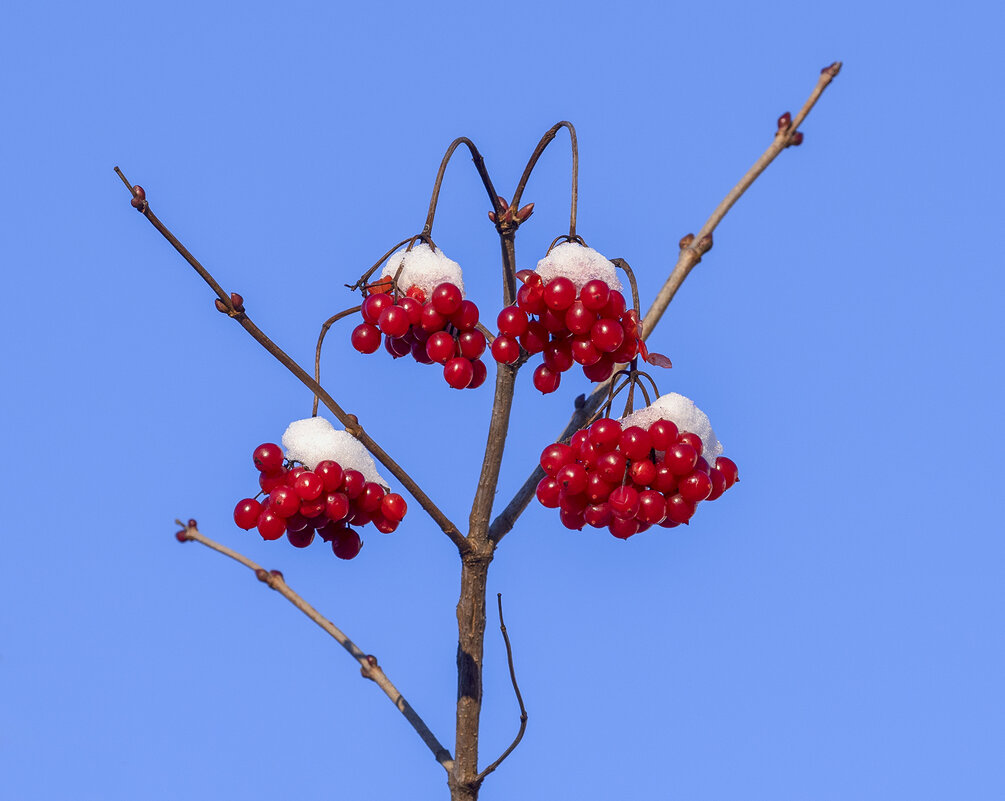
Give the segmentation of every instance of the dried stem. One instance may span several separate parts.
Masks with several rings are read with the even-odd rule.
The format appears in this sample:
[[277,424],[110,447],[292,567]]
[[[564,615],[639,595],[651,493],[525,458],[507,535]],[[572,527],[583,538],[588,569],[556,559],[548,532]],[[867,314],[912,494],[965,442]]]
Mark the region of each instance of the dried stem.
[[[782,150],[789,146],[798,126],[807,116],[823,92],[840,70],[842,62],[835,62],[824,69],[810,96],[789,126],[778,131],[772,143],[716,208],[697,234],[684,236],[676,265],[651,305],[642,322],[642,338],[647,339],[690,272],[712,246],[712,233],[729,210]],[[506,507],[493,521],[490,528],[490,539],[497,544],[513,527],[533,496],[537,485],[544,476],[544,471],[537,466]],[[579,404],[558,440],[565,439],[581,428],[603,401],[607,388],[606,382],[598,385],[584,403]]]
[[423,233],[429,235],[432,229],[440,190],[447,165],[456,148],[462,144],[466,145],[471,153],[473,161],[489,197],[490,203],[497,213],[501,213],[503,209],[484,164],[484,159],[471,140],[466,137],[459,137],[451,143],[441,161],[437,176],[435,180]]
[[[417,483],[361,426],[356,416],[345,412],[323,388],[292,358],[259,329],[243,310],[239,311],[210,273],[180,242],[149,208],[145,199],[139,210],[216,292],[220,299],[220,306],[247,331],[260,344],[303,383],[314,395],[318,397],[343,425],[398,481],[416,500],[458,548],[463,554],[469,550],[467,540]],[[116,170],[135,197],[136,193],[118,168]]]
[[576,231],[578,196],[578,167],[579,159],[577,138],[575,129],[571,122],[565,121],[560,121],[547,131],[542,137],[532,154],[521,177],[510,204],[510,208],[515,212],[519,207],[524,189],[537,162],[550,142],[554,140],[559,130],[563,127],[567,128],[570,134],[572,153],[572,178],[570,212],[570,224],[569,235],[570,239],[576,239]]
[[[339,320],[360,311],[361,306],[357,306],[339,313],[331,317],[323,324],[316,347],[314,379],[317,384],[320,385],[320,361],[322,348],[324,340],[328,331],[333,324]],[[318,410],[319,398],[315,393],[313,403],[312,416],[316,418]]]
[[205,536],[194,526],[186,526],[178,535],[180,539],[198,542],[238,562],[253,571],[258,579],[282,595],[340,644],[359,664],[362,676],[374,681],[403,715],[448,774],[453,769],[454,761],[449,751],[441,744],[422,719],[386,675],[373,656],[365,653],[351,639],[288,586],[281,572],[266,570],[245,556]]
[[483,770],[475,780],[479,784],[491,773],[512,753],[523,738],[526,728],[528,716],[516,677],[511,644],[503,618],[502,599],[502,593],[497,593],[498,610],[500,623],[500,629],[505,643],[511,680],[520,709],[520,724],[518,732],[515,738],[508,748],[501,754],[499,758]]

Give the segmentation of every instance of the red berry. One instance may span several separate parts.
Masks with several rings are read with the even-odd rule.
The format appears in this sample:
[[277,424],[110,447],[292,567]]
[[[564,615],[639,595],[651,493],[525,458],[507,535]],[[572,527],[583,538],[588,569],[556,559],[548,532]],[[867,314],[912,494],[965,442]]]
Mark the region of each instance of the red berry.
[[420,328],[426,332],[431,333],[443,330],[448,322],[448,317],[437,311],[431,303],[425,305],[422,310]]
[[591,328],[591,340],[600,351],[607,353],[613,353],[622,345],[624,338],[624,333],[619,321],[602,318],[596,321]]
[[708,475],[712,485],[712,490],[706,500],[711,501],[721,497],[726,488],[726,479],[723,473],[717,468],[711,468]]
[[563,491],[569,495],[578,495],[582,493],[587,489],[588,477],[585,467],[581,464],[577,462],[572,462],[561,467],[557,472],[555,477]]
[[366,479],[361,472],[352,469],[344,470],[342,491],[347,495],[349,499],[356,499],[363,491],[366,483]]
[[348,496],[343,492],[330,492],[325,497],[325,516],[330,520],[336,522],[344,520],[350,514],[350,504]]
[[363,302],[361,308],[361,313],[364,321],[372,325],[377,325],[381,313],[386,309],[394,305],[394,299],[388,294],[384,293],[370,294]]
[[315,500],[320,496],[324,489],[324,483],[321,477],[311,471],[304,471],[298,475],[292,486],[297,495],[303,500]]
[[540,320],[545,329],[557,339],[568,333],[565,322],[564,312],[556,312],[550,309],[546,309],[546,311],[541,315]]
[[505,364],[513,364],[519,359],[520,353],[520,347],[516,340],[506,334],[502,334],[496,337],[492,344],[491,349],[492,356],[497,362]]
[[615,362],[620,363],[625,363],[629,362],[637,356],[639,352],[639,347],[638,340],[634,337],[625,332],[623,341],[620,347],[615,351],[611,355]]
[[473,377],[467,388],[472,389],[479,387],[485,382],[487,375],[487,368],[484,362],[479,359],[475,359],[471,362],[473,370]]
[[696,454],[701,455],[703,451],[703,444],[699,435],[691,432],[684,431],[679,434],[678,441],[690,445],[695,450]]
[[671,496],[667,499],[667,517],[672,520],[678,523],[687,523],[694,514],[695,508],[694,504],[686,499],[678,493]]
[[611,290],[609,296],[608,301],[600,312],[601,316],[614,320],[619,320],[626,311],[626,303],[624,297],[619,291]]
[[614,361],[608,354],[604,354],[598,361],[590,365],[584,365],[583,370],[584,375],[591,381],[596,382],[602,382],[610,378],[614,370]]
[[605,502],[588,506],[584,511],[584,519],[587,524],[595,528],[607,527],[613,518],[613,514],[608,503]]
[[585,518],[584,511],[577,511],[569,509],[560,508],[559,514],[560,522],[567,528],[571,530],[581,530],[585,524]]
[[661,493],[654,490],[644,490],[639,495],[639,507],[637,515],[638,519],[642,522],[650,524],[657,524],[663,521],[666,516],[666,501],[664,497]]
[[604,308],[608,302],[611,290],[603,280],[595,279],[586,283],[580,291],[580,298],[587,309],[596,312]]
[[634,460],[647,459],[652,447],[651,440],[647,431],[639,426],[631,426],[624,430],[620,438],[619,447],[622,453],[628,458]]
[[588,335],[578,336],[571,340],[571,351],[573,359],[576,363],[585,366],[593,365],[599,361],[603,354],[594,345]]
[[459,334],[458,339],[460,355],[468,359],[473,360],[479,358],[484,352],[486,348],[486,339],[483,333],[478,330],[466,330]]
[[313,541],[315,537],[315,529],[308,527],[300,531],[287,531],[287,538],[293,547],[304,548],[310,545]]
[[641,523],[634,518],[626,518],[614,516],[609,523],[608,528],[612,535],[620,539],[627,539],[640,531]]
[[639,509],[639,492],[632,487],[626,485],[615,488],[610,494],[608,502],[613,512],[616,517],[631,518],[635,516]]
[[341,485],[343,478],[343,472],[342,468],[338,463],[331,460],[324,460],[315,466],[314,472],[322,478],[323,486],[325,492],[334,492],[338,490]]
[[394,338],[386,336],[384,340],[385,350],[395,359],[403,357],[411,353],[411,343],[407,337],[398,337]]
[[301,499],[293,489],[284,485],[276,488],[272,490],[269,496],[269,508],[282,518],[288,518],[295,513],[299,511]]
[[677,478],[669,466],[664,463],[661,463],[656,466],[656,473],[655,477],[651,483],[652,488],[668,496],[677,491]]
[[724,456],[721,456],[716,459],[716,463],[715,467],[722,473],[726,481],[726,489],[729,488],[738,481],[738,467],[734,461]]
[[400,521],[391,521],[378,512],[375,515],[371,522],[378,531],[385,534],[393,533],[397,528]]
[[591,329],[597,318],[596,313],[588,309],[580,299],[572,303],[566,311],[564,317],[565,327],[574,334],[579,335],[587,334]]
[[406,292],[407,297],[415,300],[420,304],[424,304],[427,298],[426,293],[420,286],[411,286]]
[[299,531],[310,526],[310,521],[301,514],[297,513],[285,519],[287,531]]
[[431,296],[430,303],[437,312],[448,317],[459,309],[463,300],[460,289],[456,286],[450,283],[440,283],[433,291]]
[[398,305],[406,314],[411,326],[419,326],[421,322],[423,304],[419,301],[411,297],[403,297],[398,301]]
[[317,534],[324,542],[333,542],[346,528],[344,524],[334,522],[330,522],[317,530]]
[[666,420],[658,420],[651,424],[648,430],[652,444],[652,447],[658,451],[664,451],[677,442],[679,432],[677,426],[672,421]]
[[401,495],[396,493],[388,493],[381,499],[380,511],[384,518],[394,522],[402,520],[407,511],[407,503]]
[[444,378],[449,385],[456,389],[463,389],[468,387],[471,383],[474,376],[474,369],[470,360],[461,356],[449,360],[445,365],[443,371]]
[[620,484],[625,476],[626,462],[625,457],[618,451],[614,450],[603,453],[597,460],[595,469],[602,479],[611,484]]
[[575,453],[573,448],[569,445],[559,443],[555,443],[546,447],[542,452],[540,459],[540,465],[549,476],[556,476],[560,468],[572,463],[575,459]]
[[697,460],[695,469],[704,473],[707,475],[710,473],[711,468],[707,462],[704,457],[699,456]]
[[462,332],[474,329],[479,320],[479,311],[475,303],[469,300],[463,300],[457,310],[449,316],[449,322]]
[[558,508],[559,506],[561,488],[556,478],[551,476],[547,476],[538,483],[535,494],[540,503],[547,508]]
[[561,377],[560,373],[553,371],[542,363],[535,371],[533,375],[533,382],[535,387],[544,394],[548,394],[555,391],[559,386]]
[[264,473],[260,474],[259,481],[260,486],[263,491],[269,493],[278,486],[283,486],[286,482],[288,473],[283,472],[272,474],[268,474]]
[[664,456],[664,462],[676,476],[685,476],[693,471],[697,461],[698,455],[693,447],[686,443],[679,442],[668,448]]
[[350,528],[344,528],[332,542],[332,549],[335,555],[340,559],[349,560],[355,558],[362,548],[362,541],[357,532]]
[[614,488],[614,485],[605,481],[598,473],[593,472],[588,474],[588,479],[585,493],[588,499],[592,504],[596,504],[605,502]]
[[712,482],[709,476],[703,472],[696,470],[679,481],[678,492],[687,500],[693,503],[697,503],[708,498],[713,488]]
[[571,280],[563,276],[557,276],[549,281],[544,287],[543,294],[543,299],[547,307],[556,311],[566,310],[576,299],[576,291],[575,286]]
[[366,323],[362,323],[355,328],[351,335],[351,344],[354,349],[361,353],[366,354],[374,353],[379,347],[381,343],[381,336],[380,331],[376,325]]
[[520,309],[529,314],[540,314],[544,312],[546,308],[543,298],[543,288],[538,284],[525,283],[517,292],[517,302]]
[[274,474],[282,470],[283,464],[283,456],[281,448],[277,445],[273,443],[265,443],[258,446],[253,453],[254,464],[259,471],[263,473]]
[[543,352],[543,360],[545,365],[551,370],[558,373],[566,371],[572,366],[573,362],[571,351],[571,340],[551,341],[546,345]]
[[278,515],[267,508],[262,511],[257,522],[257,529],[264,540],[275,540],[280,538],[286,532],[286,524],[283,518]]
[[617,447],[620,441],[622,433],[622,426],[618,421],[608,418],[601,418],[592,424],[589,430],[589,439],[600,448],[604,450],[611,450]]
[[533,355],[541,352],[549,341],[549,334],[542,323],[538,321],[531,321],[528,325],[527,331],[519,337],[519,342],[530,355]]
[[511,306],[503,309],[499,314],[497,318],[497,324],[499,332],[510,337],[517,337],[526,332],[529,320],[527,314],[517,306]]
[[633,461],[629,469],[629,476],[635,484],[643,487],[650,486],[655,479],[657,474],[657,469],[654,463],[648,459]]
[[299,507],[299,514],[308,519],[308,523],[312,523],[313,519],[323,515],[326,505],[326,497],[322,496],[312,500],[301,500]]
[[370,513],[380,510],[379,509],[385,494],[383,489],[379,484],[372,482],[367,482],[364,486],[363,492],[356,500],[356,505],[357,509]]
[[426,350],[426,340],[420,341],[416,340],[411,347],[411,354],[416,362],[427,365],[435,363],[429,357]]
[[394,338],[403,337],[407,332],[411,326],[408,313],[400,307],[396,306],[390,306],[381,311],[378,321],[378,326],[381,332],[390,337]]
[[288,486],[293,487],[298,477],[303,473],[307,471],[307,468],[301,465],[296,466],[291,468],[284,473],[284,483]]
[[234,520],[237,526],[245,530],[249,530],[255,527],[262,510],[262,505],[255,499],[247,498],[238,502],[234,511]]
[[426,352],[429,358],[434,362],[445,364],[456,355],[456,342],[453,336],[443,330],[430,335],[426,343]]

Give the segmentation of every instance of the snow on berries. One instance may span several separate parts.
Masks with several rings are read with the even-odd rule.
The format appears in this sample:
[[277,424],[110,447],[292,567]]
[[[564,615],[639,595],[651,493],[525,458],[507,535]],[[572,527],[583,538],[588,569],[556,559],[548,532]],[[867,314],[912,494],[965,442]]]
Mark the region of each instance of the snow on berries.
[[674,392],[658,399],[653,405],[618,420],[603,417],[587,428],[576,432],[568,443],[555,443],[545,448],[539,461],[546,474],[536,489],[536,497],[545,507],[559,509],[560,520],[567,528],[581,530],[585,525],[608,529],[613,536],[626,539],[655,525],[668,529],[689,522],[700,502],[717,499],[738,480],[737,464],[722,455],[722,448],[705,414],[688,399]]
[[579,363],[588,379],[598,383],[611,377],[616,364],[629,362],[639,354],[641,345],[638,311],[628,307],[612,263],[594,249],[572,242],[556,245],[538,264],[536,271],[522,270],[516,275],[522,282],[514,305],[504,308],[497,318],[498,334],[490,349],[497,362],[512,364],[518,360],[521,346],[531,355],[542,354],[543,362],[534,372],[533,383],[545,395],[558,389],[562,373]]
[[244,530],[256,528],[264,540],[276,540],[284,535],[297,548],[308,547],[317,536],[330,544],[335,555],[342,559],[353,559],[359,552],[363,543],[356,529],[370,522],[381,533],[393,533],[405,515],[408,506],[402,496],[387,491],[385,482],[378,474],[372,458],[359,442],[345,431],[338,431],[324,418],[310,418],[290,424],[282,439],[287,454],[275,443],[264,443],[254,450],[253,460],[259,474],[259,496],[240,500],[234,510],[234,522]]
[[362,322],[351,333],[351,345],[365,355],[375,352],[383,341],[384,347],[395,359],[410,355],[421,364],[441,364],[446,382],[455,389],[478,388],[487,378],[487,369],[481,358],[487,347],[486,337],[477,327],[480,314],[475,303],[464,298],[460,266],[438,250],[424,243],[392,255],[361,306]]

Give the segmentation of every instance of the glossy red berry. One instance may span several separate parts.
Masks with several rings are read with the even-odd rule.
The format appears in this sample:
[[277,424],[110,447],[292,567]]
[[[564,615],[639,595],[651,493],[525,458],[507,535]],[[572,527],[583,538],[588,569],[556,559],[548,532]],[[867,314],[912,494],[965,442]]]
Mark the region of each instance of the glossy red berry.
[[572,366],[573,362],[571,351],[571,340],[551,341],[545,347],[543,353],[543,363],[551,370],[558,373],[565,372]]
[[469,331],[475,328],[479,320],[479,311],[475,303],[469,300],[462,300],[458,309],[449,316],[449,322],[461,332]]
[[234,511],[234,520],[236,525],[241,529],[248,530],[256,526],[263,507],[256,499],[246,498],[238,502]]
[[449,317],[460,308],[463,299],[459,288],[453,284],[449,283],[440,283],[433,291],[430,300],[430,302],[434,309],[441,314]]
[[389,336],[385,336],[384,341],[385,350],[395,359],[403,357],[411,353],[411,343],[407,337],[397,337],[393,338]]
[[526,332],[529,320],[526,312],[515,306],[511,306],[503,309],[499,314],[497,318],[497,324],[499,332],[510,337],[517,337]]
[[312,471],[304,471],[298,475],[293,484],[293,489],[300,498],[300,499],[309,501],[317,499],[324,490],[324,484],[322,478]]
[[366,354],[374,353],[380,347],[381,341],[381,336],[379,328],[375,325],[366,323],[362,323],[355,328],[352,332],[350,340],[352,347],[361,353]]
[[557,312],[568,308],[576,298],[576,289],[572,281],[564,276],[557,276],[549,281],[543,288],[543,299],[547,307]]
[[664,462],[676,476],[685,476],[693,471],[697,461],[698,455],[693,447],[686,443],[679,442],[668,448],[664,456]]
[[349,560],[355,558],[359,553],[362,547],[362,541],[358,533],[354,530],[350,528],[345,528],[340,531],[337,536],[332,542],[332,549],[335,555],[340,559]]
[[533,382],[535,387],[544,394],[548,394],[555,391],[559,386],[561,378],[561,374],[549,368],[543,364],[537,367],[533,375]]
[[666,516],[666,501],[664,495],[654,490],[645,490],[639,493],[639,508],[637,514],[638,519],[643,522],[651,525],[658,524],[664,520]]
[[407,315],[410,325],[415,326],[420,326],[422,316],[423,304],[417,300],[411,297],[404,297],[398,300],[398,305]]
[[408,331],[411,326],[408,313],[399,306],[389,306],[381,311],[378,321],[378,326],[381,332],[389,337],[396,338],[403,337]]
[[611,290],[603,280],[595,279],[586,283],[580,291],[580,298],[586,308],[597,313],[607,305]]
[[569,495],[578,495],[582,493],[587,489],[588,477],[585,467],[581,464],[577,462],[572,462],[560,468],[555,475],[555,477],[563,491]]
[[630,426],[622,432],[619,444],[619,447],[624,456],[633,460],[647,459],[652,447],[651,440],[647,431],[639,426]]
[[426,352],[429,358],[434,362],[445,364],[456,355],[456,342],[453,336],[443,330],[430,335],[426,343]]
[[280,538],[286,532],[286,525],[285,520],[274,512],[267,508],[262,511],[257,522],[257,529],[264,540],[275,540]]
[[680,433],[678,439],[679,442],[688,444],[693,448],[698,456],[702,455],[703,449],[703,444],[700,436],[694,433],[685,431]]
[[474,376],[474,369],[470,360],[461,356],[450,359],[445,365],[443,371],[444,378],[451,387],[457,389],[463,389],[468,387],[471,383]]
[[338,490],[342,483],[344,471],[338,463],[331,460],[324,460],[315,466],[314,472],[321,477],[325,492],[334,492]]
[[603,450],[611,450],[617,447],[622,435],[622,426],[618,421],[608,418],[601,418],[592,424],[589,430],[589,437],[591,441]]
[[623,454],[616,450],[612,450],[604,453],[597,458],[595,469],[602,479],[611,484],[620,484],[624,478],[626,467],[626,460]]
[[657,469],[654,463],[648,459],[634,460],[629,469],[629,476],[634,483],[639,486],[644,487],[651,485],[655,479],[657,474]]
[[593,364],[589,365],[584,365],[583,370],[584,375],[591,381],[596,382],[602,382],[610,378],[614,371],[614,360],[607,354],[603,354],[599,360]]
[[541,352],[549,341],[549,334],[542,323],[538,321],[532,321],[528,325],[527,331],[519,337],[519,342],[530,355],[533,355]]
[[371,513],[379,510],[381,504],[385,494],[384,490],[379,484],[372,482],[367,482],[364,486],[363,493],[357,498],[355,503],[357,508],[365,512]]
[[287,540],[295,547],[300,548],[304,548],[310,545],[314,540],[316,532],[314,528],[307,527],[300,531],[287,531]]
[[363,491],[366,483],[366,479],[361,472],[352,469],[344,470],[342,491],[347,495],[350,500],[355,500]]
[[282,518],[288,518],[300,510],[301,499],[293,489],[285,485],[277,487],[270,492],[269,499],[269,506],[272,511]]
[[545,311],[546,307],[543,297],[543,288],[538,284],[525,283],[517,292],[517,302],[520,309],[529,314],[540,314]]
[[473,372],[473,377],[467,388],[472,389],[479,387],[484,383],[487,377],[487,368],[484,362],[480,359],[475,359],[471,361]]
[[547,508],[559,508],[561,487],[557,479],[552,476],[547,476],[538,483],[535,494],[539,502]]
[[695,510],[694,504],[686,499],[678,493],[667,498],[667,518],[679,523],[687,523],[693,515]]
[[603,503],[595,504],[588,506],[584,511],[584,521],[592,527],[597,528],[607,527],[613,518],[613,514],[608,503],[604,502]]
[[330,492],[325,497],[325,516],[331,521],[337,522],[346,519],[350,513],[350,504],[348,496],[343,492]]
[[597,316],[595,312],[587,308],[581,300],[575,300],[565,312],[564,317],[565,327],[575,335],[583,335],[589,333],[597,319]]
[[574,361],[583,366],[589,366],[597,363],[603,355],[601,351],[595,346],[587,333],[587,335],[575,337],[571,342],[571,353]]
[[502,334],[496,337],[492,344],[491,349],[492,356],[497,362],[505,364],[513,364],[519,359],[520,353],[520,347],[516,340],[507,335]]
[[635,516],[639,509],[639,494],[637,490],[630,486],[624,485],[615,488],[610,494],[608,501],[615,516],[618,517],[630,518]]
[[253,454],[254,463],[257,469],[263,473],[273,474],[282,470],[283,464],[283,454],[281,448],[277,445],[273,443],[263,443],[256,448]]
[[716,460],[715,466],[723,475],[726,481],[726,489],[729,488],[738,481],[738,467],[734,461],[724,456],[719,456]]
[[712,490],[707,499],[711,501],[721,497],[726,488],[726,480],[724,474],[717,468],[711,468],[708,475],[712,485]]
[[571,463],[575,460],[575,452],[571,445],[567,445],[562,443],[555,443],[546,447],[542,452],[540,459],[540,465],[550,477],[557,475],[559,469]]
[[560,508],[559,513],[560,522],[567,528],[571,530],[581,530],[585,524],[585,516],[583,510],[578,511],[570,509]]
[[377,325],[381,314],[384,310],[394,305],[394,299],[388,294],[384,293],[370,294],[363,302],[361,306],[361,313],[364,321],[372,325]]
[[421,316],[420,325],[421,329],[428,333],[432,333],[443,330],[448,322],[448,315],[440,314],[430,302],[423,307]]
[[263,492],[269,493],[278,486],[282,486],[286,484],[287,477],[287,473],[283,472],[271,474],[262,473],[259,477],[259,485]]
[[652,444],[652,447],[658,451],[664,451],[677,442],[679,432],[676,424],[668,420],[658,420],[651,424],[648,430]]
[[627,539],[640,531],[641,523],[637,519],[614,516],[610,521],[608,528],[611,534],[617,538],[622,539]]
[[624,296],[618,290],[611,290],[609,296],[608,301],[600,312],[603,317],[619,321],[626,311],[626,302]]
[[400,521],[393,521],[388,519],[378,512],[376,513],[371,522],[374,527],[380,532],[386,534],[393,533],[397,528]]
[[617,320],[602,318],[596,321],[591,328],[591,338],[595,346],[601,351],[607,353],[613,353],[622,345],[624,338],[624,333],[620,323]]
[[471,360],[479,358],[486,351],[486,339],[484,334],[478,330],[466,330],[459,334],[458,341],[461,356]]
[[404,498],[400,494],[394,493],[389,493],[384,495],[381,501],[380,510],[381,514],[389,521],[401,521],[407,512],[407,504]]
[[415,299],[418,303],[423,304],[425,303],[427,299],[426,293],[420,286],[411,286],[406,292],[407,298]]
[[679,480],[678,491],[685,499],[695,504],[708,498],[713,489],[713,485],[709,476],[703,472],[696,470],[687,476]]

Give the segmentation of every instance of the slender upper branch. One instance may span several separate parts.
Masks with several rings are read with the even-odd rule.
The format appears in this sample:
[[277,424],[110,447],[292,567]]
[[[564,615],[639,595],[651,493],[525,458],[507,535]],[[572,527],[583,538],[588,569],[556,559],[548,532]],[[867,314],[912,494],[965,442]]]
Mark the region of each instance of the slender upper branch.
[[[342,424],[349,433],[361,442],[364,446],[403,486],[463,553],[469,551],[469,544],[460,531],[418,485],[416,481],[363,429],[355,415],[347,413],[334,400],[304,369],[301,365],[278,346],[251,321],[241,305],[239,309],[209,272],[155,215],[144,198],[138,209],[215,291],[219,297],[218,307],[239,323],[246,331],[320,399]],[[139,190],[133,188],[122,173],[115,168],[136,198]]]
[[494,209],[501,212],[498,197],[484,163],[484,159],[471,140],[466,137],[459,137],[452,142],[442,159],[434,185],[423,233],[427,235],[431,234],[439,193],[447,165],[456,148],[462,144],[466,145],[471,152],[473,161],[489,197],[490,203]]
[[512,198],[510,206],[514,211],[518,210],[524,189],[537,162],[550,142],[554,140],[559,130],[563,127],[567,128],[570,134],[572,151],[572,174],[570,224],[570,237],[576,237],[576,229],[578,198],[578,142],[574,126],[569,121],[560,121],[547,131],[542,137],[532,154],[527,164]]
[[[836,62],[821,71],[820,77],[809,98],[789,125],[780,127],[771,144],[720,203],[696,235],[691,234],[683,238],[676,265],[657,295],[642,321],[642,337],[647,339],[660,320],[678,290],[692,269],[712,246],[713,232],[730,209],[782,150],[792,144],[798,125],[802,123],[825,89],[841,69],[841,62]],[[490,539],[497,544],[512,528],[534,494],[537,485],[544,476],[543,470],[537,466],[506,507],[493,521],[490,528]],[[599,407],[606,396],[608,381],[595,386],[589,397],[580,400],[569,422],[558,439],[565,439],[581,428]]]
[[386,675],[374,656],[366,654],[344,633],[289,587],[281,572],[264,569],[245,556],[205,536],[195,526],[189,525],[177,534],[181,541],[195,541],[231,558],[253,571],[258,579],[277,591],[333,638],[359,663],[363,677],[373,680],[383,691],[411,725],[432,753],[434,757],[448,773],[452,770],[454,762],[449,750],[441,744],[422,719]]
[[503,618],[502,599],[502,594],[497,592],[498,611],[500,623],[500,629],[506,646],[508,664],[511,680],[520,709],[520,723],[518,732],[514,740],[500,756],[500,757],[488,766],[477,776],[476,783],[480,784],[484,778],[496,769],[515,749],[523,738],[526,728],[528,716],[516,677],[511,644]]

